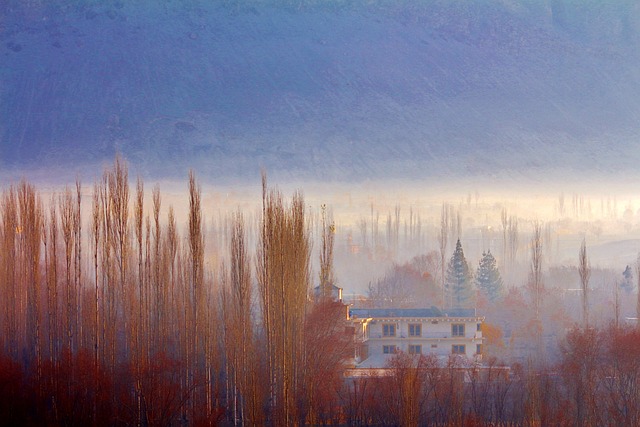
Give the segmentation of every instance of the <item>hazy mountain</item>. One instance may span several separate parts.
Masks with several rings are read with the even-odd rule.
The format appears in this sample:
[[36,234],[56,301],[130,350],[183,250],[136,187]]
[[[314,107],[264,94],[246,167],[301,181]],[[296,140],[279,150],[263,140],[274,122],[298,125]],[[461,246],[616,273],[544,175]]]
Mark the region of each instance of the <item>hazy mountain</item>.
[[492,180],[517,177],[537,180],[560,173],[565,176],[637,174],[640,107],[640,8],[635,1],[602,2],[569,0],[435,1],[232,1],[222,2],[165,0],[161,2],[12,0],[0,6],[0,166],[5,170],[57,166],[67,170],[111,158],[120,150],[139,171],[152,176],[181,174],[190,166],[211,178],[254,179],[263,165],[275,176],[339,180],[401,178],[467,177]]

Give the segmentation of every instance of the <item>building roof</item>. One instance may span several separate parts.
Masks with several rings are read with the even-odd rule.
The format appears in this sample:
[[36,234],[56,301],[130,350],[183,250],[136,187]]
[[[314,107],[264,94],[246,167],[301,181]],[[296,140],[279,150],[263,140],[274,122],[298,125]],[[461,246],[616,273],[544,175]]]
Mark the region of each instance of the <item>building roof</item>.
[[359,309],[353,308],[349,310],[350,317],[365,318],[429,318],[452,317],[476,317],[476,313],[475,309],[465,309],[461,308],[442,310],[435,307],[429,308],[407,308],[403,309],[393,308],[379,309],[381,308],[367,309]]
[[[330,289],[333,291],[341,290],[342,288],[335,285],[336,284],[330,283]],[[321,289],[321,285],[317,285],[319,286],[314,287],[314,290],[319,292]]]

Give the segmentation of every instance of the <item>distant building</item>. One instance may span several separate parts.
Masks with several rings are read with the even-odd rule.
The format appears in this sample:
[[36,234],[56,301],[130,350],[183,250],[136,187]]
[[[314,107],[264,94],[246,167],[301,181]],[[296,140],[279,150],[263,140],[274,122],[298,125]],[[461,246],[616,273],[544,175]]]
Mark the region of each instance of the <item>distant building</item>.
[[433,354],[443,359],[456,354],[472,359],[480,359],[482,354],[482,344],[483,340],[481,327],[484,317],[477,316],[474,309],[451,309],[443,311],[433,307],[425,309],[349,309],[349,320],[354,324],[356,344],[356,367],[367,368],[383,368],[389,358],[398,352],[413,354]]
[[328,283],[323,286],[316,286],[313,290],[315,302],[321,300],[323,297],[337,302],[342,302],[342,288],[337,286],[332,283]]

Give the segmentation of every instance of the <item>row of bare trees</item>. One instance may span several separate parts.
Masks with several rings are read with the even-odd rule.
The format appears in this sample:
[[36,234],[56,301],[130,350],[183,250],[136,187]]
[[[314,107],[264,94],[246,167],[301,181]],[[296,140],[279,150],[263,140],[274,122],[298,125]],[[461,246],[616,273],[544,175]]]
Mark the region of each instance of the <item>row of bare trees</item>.
[[453,356],[444,362],[430,355],[411,355],[400,353],[390,360],[385,375],[359,376],[347,380],[339,393],[342,399],[344,422],[348,425],[452,426],[456,425],[473,426],[637,426],[640,422],[640,333],[637,328],[621,328],[612,326],[601,329],[575,327],[561,343],[562,356],[558,363],[538,363],[534,360],[526,365],[504,366],[492,358],[479,365],[463,358]]
[[631,426],[640,424],[640,331],[634,327],[612,327],[602,329],[590,328],[586,329],[576,328],[569,333],[562,345],[563,356],[559,371],[563,380],[561,390],[566,402],[567,418],[575,420],[575,425],[596,426]]
[[533,388],[529,383],[529,373],[520,367],[513,370],[492,360],[482,367],[471,362],[465,358],[452,356],[446,361],[438,360],[434,355],[423,355],[417,356],[400,353],[390,360],[386,374],[381,376],[361,376],[346,382],[342,392],[345,404],[345,417],[349,425],[398,425],[407,426],[430,425],[440,426],[459,425],[526,425],[525,404]]
[[[319,299],[311,299],[311,225],[301,193],[288,200],[263,179],[262,210],[255,232],[258,237],[255,250],[248,243],[249,228],[240,210],[227,218],[225,244],[207,239],[200,188],[193,173],[188,180],[188,213],[184,227],[179,226],[172,206],[164,210],[158,186],[146,197],[142,180],[131,186],[126,164],[118,158],[92,187],[87,198],[80,182],[45,200],[34,186],[24,181],[3,190],[0,202],[0,421],[12,425],[131,425],[209,425],[222,423],[237,425],[318,425],[322,424],[377,425],[637,425],[640,419],[637,330],[614,327],[602,332],[589,327],[588,306],[589,264],[584,244],[580,254],[580,273],[583,286],[584,328],[571,332],[563,345],[560,366],[539,359],[528,368],[499,366],[490,360],[482,369],[454,356],[444,363],[433,358],[400,354],[390,362],[387,375],[368,378],[344,379],[345,362],[352,354],[353,334],[345,323],[345,306],[332,301],[334,224],[324,208],[320,226]],[[535,309],[542,305],[541,227],[536,226],[532,243],[530,290]],[[443,209],[442,245],[450,234],[449,208]],[[219,265],[209,261],[215,246],[223,255]]]
[[[125,161],[118,159],[91,188],[89,200],[83,200],[84,191],[80,182],[45,201],[34,186],[24,181],[3,190],[0,204],[0,394],[10,403],[17,386],[21,402],[28,402],[22,413],[3,405],[0,411],[10,423],[104,425],[121,424],[151,425],[231,423],[245,425],[290,425],[316,422],[324,416],[331,394],[325,390],[336,386],[351,344],[345,331],[343,307],[328,300],[316,303],[311,300],[311,243],[309,219],[301,193],[294,195],[290,203],[263,181],[263,210],[259,225],[259,242],[255,253],[248,248],[244,215],[239,211],[227,219],[228,245],[221,250],[224,261],[216,268],[207,262],[207,244],[214,246],[220,242],[206,242],[201,190],[193,174],[189,176],[188,191],[189,203],[187,223],[182,234],[172,207],[164,211],[160,191],[156,186],[148,198],[141,179],[132,188]],[[327,222],[324,226],[323,277],[329,277],[332,266],[333,225]]]

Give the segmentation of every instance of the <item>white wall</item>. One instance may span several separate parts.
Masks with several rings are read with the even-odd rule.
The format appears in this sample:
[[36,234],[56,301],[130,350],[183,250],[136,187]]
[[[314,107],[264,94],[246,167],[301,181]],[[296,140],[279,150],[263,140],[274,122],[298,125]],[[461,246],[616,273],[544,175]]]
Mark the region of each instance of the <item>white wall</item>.
[[[414,319],[408,318],[390,318],[388,319],[373,319],[365,324],[366,331],[364,339],[367,341],[369,357],[382,354],[384,345],[394,345],[401,351],[409,353],[409,345],[422,345],[422,354],[435,354],[439,356],[447,356],[452,353],[452,345],[465,345],[465,355],[471,359],[476,353],[478,344],[482,343],[482,332],[477,330],[477,325],[481,322],[481,318],[466,318],[462,319],[448,318],[427,319],[423,318]],[[396,337],[383,337],[383,324],[396,324]],[[452,336],[452,324],[465,324],[464,336],[456,337]],[[409,324],[422,324],[421,336],[409,336]]]

